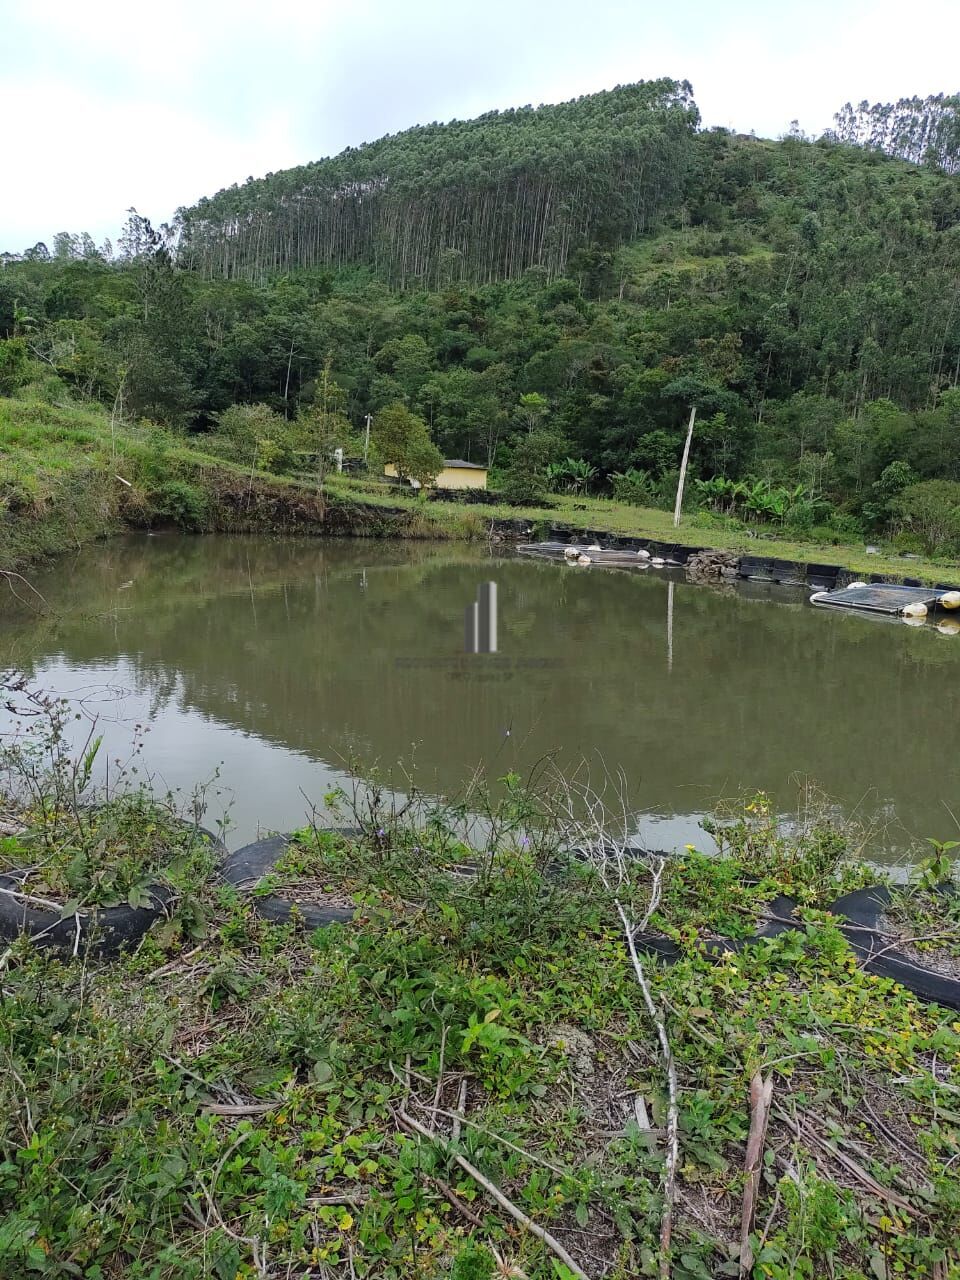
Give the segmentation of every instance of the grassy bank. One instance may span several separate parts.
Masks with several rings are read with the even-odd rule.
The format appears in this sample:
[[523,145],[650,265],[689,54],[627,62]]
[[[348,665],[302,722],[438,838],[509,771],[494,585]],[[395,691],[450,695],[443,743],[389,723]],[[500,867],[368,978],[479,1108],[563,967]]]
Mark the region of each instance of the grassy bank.
[[13,569],[126,527],[170,523],[194,532],[317,533],[386,537],[479,538],[487,536],[493,520],[520,521],[535,529],[557,523],[595,533],[643,538],[807,562],[839,564],[858,573],[913,577],[933,583],[960,579],[960,561],[903,558],[894,554],[866,555],[861,544],[786,539],[771,529],[747,530],[704,515],[686,515],[679,530],[674,529],[671,513],[595,497],[554,496],[549,507],[514,507],[505,503],[473,506],[459,502],[419,499],[401,490],[346,475],[329,477],[322,500],[313,484],[238,466],[203,452],[202,437],[181,437],[154,427],[114,426],[101,408],[70,403],[52,404],[41,398],[0,398],[0,568]]
[[[876,1278],[960,1276],[959,1023],[956,1016],[862,971],[825,907],[842,890],[867,878],[845,833],[816,820],[785,838],[758,799],[724,828],[722,856],[671,862],[562,861],[554,802],[513,782],[496,816],[496,848],[466,849],[440,814],[424,826],[375,808],[360,815],[363,834],[345,840],[305,829],[260,891],[351,907],[354,920],[306,933],[260,920],[251,900],[208,879],[124,961],[58,960],[18,943],[3,958],[0,1054],[0,1270],[4,1276],[173,1278],[337,1277],[568,1280],[570,1276],[704,1280],[719,1276]],[[747,937],[780,890],[801,901],[799,929],[711,959],[704,948],[709,936]],[[681,957],[670,968],[629,951],[623,918],[680,942]],[[753,1180],[745,1173],[758,1080],[773,1092]],[[672,1190],[667,1190],[673,1106],[679,1144]],[[660,1245],[665,1218],[673,1220],[669,1248]]]
[[52,404],[42,399],[0,398],[0,569],[15,570],[43,556],[61,552],[128,527],[174,524],[188,531],[281,534],[323,532],[363,536],[442,537],[478,537],[484,525],[475,512],[439,513],[396,502],[369,503],[360,495],[335,490],[321,497],[313,486],[239,466],[204,453],[194,441],[153,427],[114,426],[102,409],[70,403]]

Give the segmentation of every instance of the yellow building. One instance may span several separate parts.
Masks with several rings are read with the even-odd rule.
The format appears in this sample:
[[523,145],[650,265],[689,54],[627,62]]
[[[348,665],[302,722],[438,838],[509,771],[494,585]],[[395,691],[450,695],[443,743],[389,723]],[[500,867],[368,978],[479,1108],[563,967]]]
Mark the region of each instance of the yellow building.
[[[433,482],[432,487],[443,489],[487,489],[487,467],[459,459],[445,459],[443,468]],[[385,464],[383,475],[394,478],[398,477],[395,464]],[[411,482],[415,487],[419,487],[416,482]]]

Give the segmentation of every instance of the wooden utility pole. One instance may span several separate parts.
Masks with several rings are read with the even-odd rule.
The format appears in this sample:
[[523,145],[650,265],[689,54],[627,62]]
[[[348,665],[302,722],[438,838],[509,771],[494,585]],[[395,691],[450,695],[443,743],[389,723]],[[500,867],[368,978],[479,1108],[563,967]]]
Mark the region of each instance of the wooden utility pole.
[[677,492],[674,514],[674,527],[678,527],[680,523],[684,486],[695,420],[697,410],[695,404],[691,410],[686,439],[681,464]]

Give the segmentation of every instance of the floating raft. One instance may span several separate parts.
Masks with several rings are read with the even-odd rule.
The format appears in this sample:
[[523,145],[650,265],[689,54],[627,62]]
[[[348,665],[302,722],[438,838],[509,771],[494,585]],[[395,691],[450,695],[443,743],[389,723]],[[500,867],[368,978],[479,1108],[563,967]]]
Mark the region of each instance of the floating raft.
[[652,552],[640,553],[636,550],[604,549],[591,544],[574,544],[555,541],[519,544],[516,550],[521,554],[560,562],[569,561],[575,564],[580,556],[599,566],[627,568],[663,567],[669,565],[679,565],[679,561],[667,558]]
[[871,585],[855,584],[837,590],[816,592],[809,598],[812,604],[846,609],[890,616],[901,616],[907,611],[920,616],[926,611],[942,608],[955,610],[960,604],[960,592],[926,587],[876,583]]

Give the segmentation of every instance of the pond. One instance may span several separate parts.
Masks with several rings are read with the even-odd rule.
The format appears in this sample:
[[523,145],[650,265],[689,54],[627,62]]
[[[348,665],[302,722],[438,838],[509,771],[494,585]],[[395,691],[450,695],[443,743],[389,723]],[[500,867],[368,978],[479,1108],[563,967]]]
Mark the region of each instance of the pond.
[[[209,779],[210,820],[229,810],[232,846],[264,829],[290,829],[355,765],[401,791],[411,776],[425,792],[454,796],[473,772],[525,774],[547,756],[571,771],[586,757],[595,777],[622,769],[647,847],[710,846],[698,824],[720,799],[763,789],[789,815],[808,781],[820,784],[844,814],[878,825],[866,853],[893,862],[925,837],[954,838],[960,806],[960,638],[810,607],[803,591],[754,585],[702,588],[654,570],[637,573],[575,568],[523,559],[510,550],[457,544],[127,536],[64,557],[31,577],[51,608],[41,617],[4,595],[0,608],[0,666],[13,662],[79,706],[78,735],[96,715],[110,760],[127,756],[138,724],[144,727],[142,763],[160,786],[187,791]],[[498,655],[464,654],[464,611],[486,579],[498,583]]]

